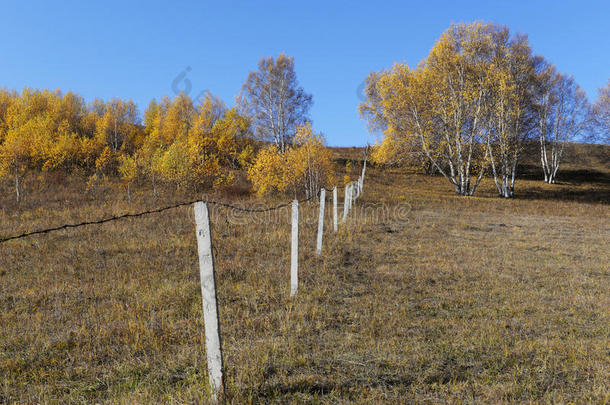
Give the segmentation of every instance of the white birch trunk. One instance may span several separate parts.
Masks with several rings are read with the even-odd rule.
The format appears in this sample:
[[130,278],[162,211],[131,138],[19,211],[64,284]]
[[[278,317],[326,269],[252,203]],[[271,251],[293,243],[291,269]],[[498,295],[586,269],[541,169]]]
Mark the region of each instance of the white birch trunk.
[[15,183],[16,197],[17,203],[19,203],[21,199],[20,184],[19,180],[19,176],[16,172],[15,177]]

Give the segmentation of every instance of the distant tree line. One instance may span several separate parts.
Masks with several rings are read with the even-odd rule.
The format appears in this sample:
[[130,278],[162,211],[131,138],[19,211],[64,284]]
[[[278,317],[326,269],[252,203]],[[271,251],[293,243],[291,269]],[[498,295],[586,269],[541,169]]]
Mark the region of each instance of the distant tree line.
[[453,186],[458,195],[473,195],[486,172],[491,173],[500,196],[513,197],[518,163],[526,142],[539,141],[541,168],[546,182],[554,184],[567,142],[597,131],[602,142],[608,142],[610,107],[610,85],[601,91],[595,106],[590,106],[585,93],[570,76],[557,72],[554,66],[542,57],[533,54],[526,35],[511,35],[507,27],[491,24],[474,23],[452,25],[435,44],[427,57],[415,69],[403,64],[395,64],[392,68],[369,74],[366,81],[366,101],[360,105],[360,111],[373,131],[383,130],[383,142],[375,149],[374,158],[381,163],[398,164],[408,163],[441,173]]
[[[0,178],[13,180],[16,199],[22,199],[24,177],[31,172],[58,172],[86,176],[89,186],[114,178],[121,179],[126,187],[128,198],[133,182],[149,181],[155,194],[159,185],[197,190],[231,185],[240,173],[250,178],[259,193],[274,192],[313,193],[330,178],[330,156],[323,145],[323,138],[313,132],[308,114],[313,99],[298,85],[292,57],[281,55],[277,58],[262,58],[258,71],[250,73],[242,88],[239,105],[228,109],[220,99],[208,93],[196,106],[188,95],[181,93],[174,98],[164,97],[159,101],[152,100],[141,117],[133,100],[113,99],[109,101],[95,100],[87,104],[82,97],[72,92],[26,89],[20,92],[0,89]],[[281,177],[265,176],[262,168],[271,161],[275,162],[274,170]],[[317,155],[303,157],[304,152]]]

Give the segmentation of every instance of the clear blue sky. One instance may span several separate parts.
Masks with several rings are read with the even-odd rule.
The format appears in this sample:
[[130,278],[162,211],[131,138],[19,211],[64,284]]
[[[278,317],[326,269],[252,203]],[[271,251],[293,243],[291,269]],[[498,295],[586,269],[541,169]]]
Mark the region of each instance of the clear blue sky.
[[164,2],[98,1],[80,1],[54,2],[4,1],[0,10],[0,86],[19,90],[26,87],[73,90],[90,101],[94,98],[134,98],[142,112],[151,99],[173,94],[172,81],[189,66],[186,77],[191,83],[191,97],[207,89],[231,105],[249,71],[254,70],[260,57],[285,53],[295,57],[297,75],[301,84],[315,98],[311,114],[315,129],[324,133],[330,145],[360,145],[374,141],[357,112],[359,86],[369,72],[401,62],[414,66],[424,57],[440,34],[453,22],[488,21],[508,25],[512,30],[528,34],[535,52],[544,55],[562,71],[572,74],[593,100],[610,76],[610,2],[604,1],[369,1],[365,2],[283,1],[184,1]]

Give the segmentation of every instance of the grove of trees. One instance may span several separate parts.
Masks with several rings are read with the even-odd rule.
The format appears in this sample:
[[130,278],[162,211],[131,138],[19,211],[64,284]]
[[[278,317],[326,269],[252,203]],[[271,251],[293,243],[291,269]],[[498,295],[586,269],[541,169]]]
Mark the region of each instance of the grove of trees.
[[452,25],[435,44],[427,57],[415,69],[403,64],[395,64],[392,68],[372,73],[367,77],[366,100],[360,106],[361,115],[367,119],[372,130],[382,130],[385,137],[374,153],[374,158],[381,163],[411,162],[439,172],[450,182],[458,195],[472,195],[487,172],[491,174],[500,197],[513,197],[518,163],[526,141],[540,142],[540,159],[545,181],[554,184],[566,143],[590,129],[594,113],[601,129],[607,122],[608,91],[602,90],[596,107],[592,110],[583,91],[571,77],[560,73],[542,57],[533,54],[526,35],[512,35],[507,27],[491,24],[473,23]]
[[[229,108],[217,97],[208,93],[196,103],[184,93],[151,101],[141,115],[133,100],[94,100],[88,104],[76,93],[25,88],[20,92],[0,89],[0,179],[12,181],[17,201],[23,197],[24,181],[30,173],[57,172],[84,177],[90,189],[112,178],[121,180],[130,199],[133,184],[149,183],[155,195],[159,187],[198,190],[229,186],[239,178],[248,178],[256,193],[284,193],[314,195],[320,188],[333,182],[331,153],[324,145],[324,138],[313,130],[309,114],[313,98],[299,85],[292,57],[281,54],[277,57],[262,58],[244,82],[235,107]],[[538,143],[541,170],[547,183],[555,183],[567,142],[596,133],[601,135],[601,142],[610,142],[610,83],[600,90],[596,102],[590,106],[586,95],[571,76],[561,73],[542,57],[534,54],[526,36],[511,34],[507,27],[491,24],[473,23],[453,25],[443,33],[422,62],[414,68],[398,63],[388,69],[371,73],[366,80],[366,99],[360,106],[360,112],[373,131],[383,131],[383,142],[374,149],[373,159],[384,164],[407,164],[444,175],[459,195],[472,196],[485,176],[491,176],[500,196],[513,198],[519,162],[526,144]]]
[[[159,186],[198,190],[232,185],[238,175],[249,176],[258,192],[287,192],[310,195],[331,180],[331,158],[321,136],[314,134],[307,115],[313,99],[298,86],[292,58],[282,55],[277,58],[261,58],[258,72],[251,72],[244,84],[240,106],[228,109],[220,99],[208,93],[196,106],[187,94],[181,93],[174,98],[163,97],[160,101],[152,100],[141,117],[133,100],[95,100],[88,104],[78,95],[72,92],[26,89],[20,92],[0,89],[0,179],[12,179],[17,201],[23,197],[23,180],[29,173],[52,172],[83,176],[88,180],[88,188],[113,178],[120,179],[126,187],[127,196],[131,199],[131,187],[136,182],[149,181],[155,194]],[[260,172],[270,157],[283,166],[276,169],[283,173],[281,181]]]
[[335,180],[333,175],[332,154],[330,150],[324,146],[322,136],[314,133],[310,123],[300,124],[296,130],[292,146],[286,149],[284,153],[275,145],[271,145],[261,151],[255,163],[249,170],[249,176],[257,193],[262,194],[272,191],[297,193],[301,190],[305,190],[305,194],[307,198],[317,194],[318,190],[325,185],[334,184]]

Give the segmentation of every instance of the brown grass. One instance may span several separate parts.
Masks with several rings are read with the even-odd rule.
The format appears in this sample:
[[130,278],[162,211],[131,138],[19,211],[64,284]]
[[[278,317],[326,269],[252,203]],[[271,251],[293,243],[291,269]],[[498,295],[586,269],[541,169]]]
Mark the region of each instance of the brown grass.
[[[603,160],[578,169],[599,175],[570,177],[570,165],[558,185],[545,185],[533,178],[518,181],[516,200],[498,199],[488,178],[475,198],[455,197],[445,179],[369,166],[364,193],[348,223],[325,235],[323,259],[314,254],[316,202],[302,206],[301,281],[298,297],[289,299],[289,210],[274,216],[235,216],[222,209],[212,211],[221,323],[226,365],[227,403],[331,403],[610,402],[610,264],[609,176]],[[158,215],[66,231],[0,244],[0,403],[205,403],[208,390],[193,214],[188,207]],[[76,179],[62,179],[54,185],[28,190],[28,199],[20,209],[13,205],[8,187],[0,201],[0,235],[156,206],[186,197],[170,193],[155,200],[142,188],[130,205],[116,186],[92,196],[82,192],[84,185]],[[339,154],[356,159],[359,150]],[[262,201],[242,197],[244,205]],[[327,215],[326,230],[333,228]]]

